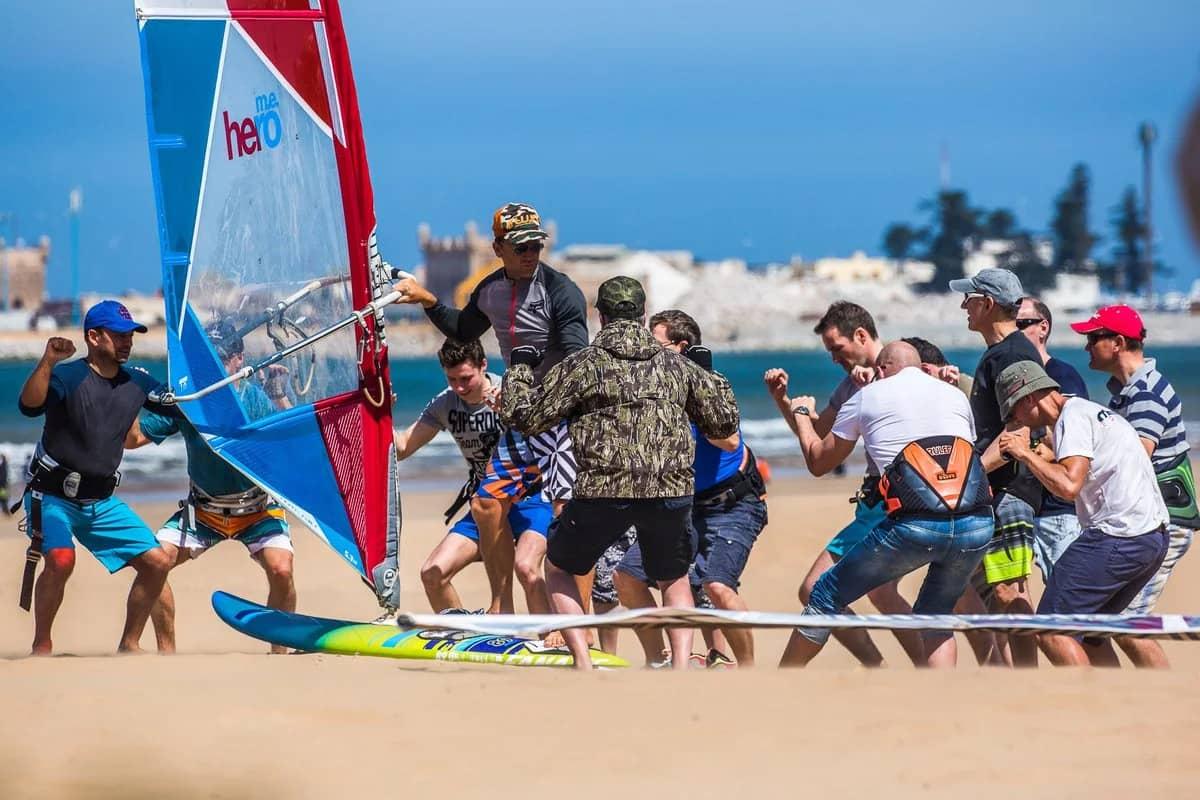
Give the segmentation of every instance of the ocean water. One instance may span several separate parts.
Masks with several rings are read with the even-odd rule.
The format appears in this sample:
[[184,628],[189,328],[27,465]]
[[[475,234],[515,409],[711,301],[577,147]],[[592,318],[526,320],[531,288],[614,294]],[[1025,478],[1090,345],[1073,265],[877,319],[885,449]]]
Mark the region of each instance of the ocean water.
[[[785,351],[777,352],[715,353],[715,367],[730,379],[743,416],[742,429],[747,442],[779,472],[802,471],[803,462],[796,441],[762,385],[762,374],[771,367],[781,367],[789,371],[791,395],[813,394],[822,404],[845,374],[823,351]],[[8,400],[0,403],[0,450],[9,460],[11,481],[18,482],[41,431],[42,419],[23,417],[16,406],[21,386],[33,367],[33,362],[0,362],[0,396]],[[173,493],[186,484],[186,459],[182,442],[176,438],[157,446],[149,446],[127,453],[122,468],[123,486],[138,493]],[[397,426],[406,426],[418,417],[427,400],[445,388],[443,373],[435,358],[393,358],[391,365],[397,401],[392,414]],[[1192,444],[1200,444],[1200,347],[1163,347],[1150,353],[1181,397]],[[464,465],[452,439],[443,433],[400,467],[400,477],[409,485],[448,487],[464,475]],[[1052,354],[1076,366],[1087,382],[1092,398],[1107,401],[1106,375],[1088,369],[1084,350],[1056,350]],[[983,349],[947,351],[948,360],[971,373]],[[155,375],[166,375],[165,361],[133,361]]]

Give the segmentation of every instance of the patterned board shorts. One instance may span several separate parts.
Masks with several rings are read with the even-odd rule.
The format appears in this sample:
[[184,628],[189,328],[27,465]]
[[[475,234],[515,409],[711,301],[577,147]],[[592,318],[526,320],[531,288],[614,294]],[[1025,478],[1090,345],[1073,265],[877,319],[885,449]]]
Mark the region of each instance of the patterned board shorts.
[[619,602],[613,579],[613,573],[625,554],[636,542],[636,530],[631,527],[626,531],[624,535],[610,546],[603,554],[596,564],[592,593],[592,604],[615,604]]
[[1147,615],[1153,612],[1172,572],[1179,561],[1191,546],[1193,535],[1192,530],[1174,524],[1166,526],[1169,536],[1167,552],[1161,564],[1155,574],[1145,585],[1123,613],[1138,615]]
[[517,501],[540,485],[544,498],[550,501],[565,501],[571,498],[577,470],[567,423],[563,421],[559,426],[537,435],[525,437],[513,431],[505,432],[485,469],[484,476],[476,492],[478,496],[500,499],[510,497]]
[[984,599],[991,594],[991,587],[997,584],[1026,578],[1031,574],[1033,565],[1035,525],[1033,508],[1025,501],[1010,494],[1003,494],[994,508],[995,516],[994,535],[980,566],[972,578],[972,584]]

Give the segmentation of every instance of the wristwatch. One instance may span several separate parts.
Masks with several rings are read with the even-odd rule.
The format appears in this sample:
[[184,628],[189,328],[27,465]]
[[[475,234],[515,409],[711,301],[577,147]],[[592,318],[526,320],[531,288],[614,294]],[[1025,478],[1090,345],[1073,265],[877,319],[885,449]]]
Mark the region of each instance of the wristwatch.
[[811,417],[811,411],[806,405],[800,405],[792,409],[793,415],[799,414],[806,417]]

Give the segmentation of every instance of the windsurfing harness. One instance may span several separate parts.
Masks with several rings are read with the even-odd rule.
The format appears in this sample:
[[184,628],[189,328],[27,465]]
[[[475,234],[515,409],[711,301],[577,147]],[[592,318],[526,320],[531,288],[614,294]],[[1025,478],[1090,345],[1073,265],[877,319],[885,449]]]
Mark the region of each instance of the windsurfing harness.
[[1156,473],[1157,481],[1170,517],[1171,524],[1191,529],[1200,529],[1200,510],[1197,505],[1195,483],[1188,453],[1186,451],[1164,468]]
[[271,498],[262,488],[254,487],[246,491],[227,495],[210,495],[193,482],[188,497],[180,503],[183,514],[183,526],[185,530],[195,531],[197,522],[227,538],[236,537],[257,523],[270,517],[284,518],[283,509],[271,507]]
[[947,518],[979,513],[990,508],[992,496],[985,470],[971,443],[956,436],[932,436],[919,439],[906,445],[884,472],[879,482],[879,490],[885,503],[885,512],[892,517],[913,516]]
[[30,494],[30,510],[24,524],[31,541],[26,551],[19,598],[19,606],[27,612],[31,609],[33,589],[37,566],[41,559],[44,539],[42,529],[42,498],[47,494],[67,500],[78,502],[90,502],[109,498],[120,482],[119,472],[107,477],[83,475],[60,464],[47,454],[41,451],[31,463],[26,478],[26,488],[21,497],[10,509],[14,514],[26,494]]

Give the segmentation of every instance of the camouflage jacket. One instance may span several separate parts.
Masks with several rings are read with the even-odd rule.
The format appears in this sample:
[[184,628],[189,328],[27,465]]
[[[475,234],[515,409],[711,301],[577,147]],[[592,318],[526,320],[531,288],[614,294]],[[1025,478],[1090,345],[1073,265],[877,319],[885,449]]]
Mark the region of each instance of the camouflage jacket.
[[706,437],[725,438],[738,431],[739,413],[731,388],[723,377],[708,373],[682,355],[663,349],[639,321],[623,320],[607,324],[589,346],[563,359],[535,387],[532,369],[525,365],[515,365],[506,373],[501,396],[501,416],[505,423],[526,434],[541,433],[568,419],[578,469],[574,495],[583,498],[650,498],[690,496],[694,489],[694,441],[689,423],[689,417]]

